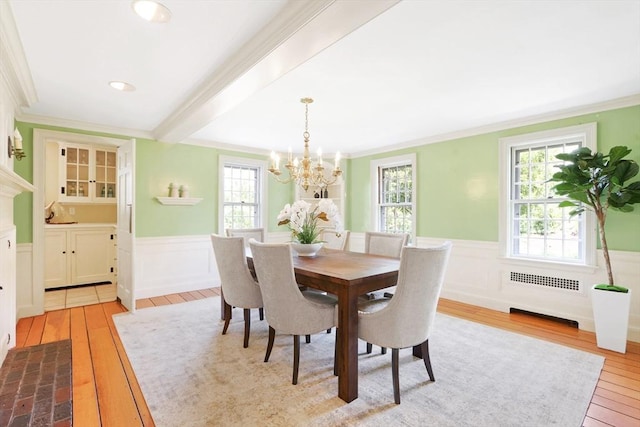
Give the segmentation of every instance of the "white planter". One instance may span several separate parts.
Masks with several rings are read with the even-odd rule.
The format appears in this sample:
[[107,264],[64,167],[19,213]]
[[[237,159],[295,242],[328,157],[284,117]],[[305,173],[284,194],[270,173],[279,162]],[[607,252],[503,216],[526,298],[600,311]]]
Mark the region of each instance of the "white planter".
[[608,291],[592,288],[592,304],[596,333],[597,345],[598,347],[622,353],[626,352],[627,335],[629,322],[629,318],[631,295],[631,290],[626,293]]

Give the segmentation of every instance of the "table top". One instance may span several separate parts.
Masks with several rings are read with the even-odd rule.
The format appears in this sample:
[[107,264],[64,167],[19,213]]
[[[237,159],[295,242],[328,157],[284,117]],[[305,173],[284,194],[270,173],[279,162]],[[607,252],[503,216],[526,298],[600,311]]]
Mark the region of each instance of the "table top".
[[[343,251],[324,248],[315,257],[307,257],[293,256],[293,262],[297,280],[301,284],[306,284],[312,286],[322,283],[318,288],[331,291],[334,286],[366,286],[367,290],[362,290],[362,293],[394,285],[397,279],[400,260],[398,259],[356,252]],[[253,268],[250,250],[247,255],[251,270]]]

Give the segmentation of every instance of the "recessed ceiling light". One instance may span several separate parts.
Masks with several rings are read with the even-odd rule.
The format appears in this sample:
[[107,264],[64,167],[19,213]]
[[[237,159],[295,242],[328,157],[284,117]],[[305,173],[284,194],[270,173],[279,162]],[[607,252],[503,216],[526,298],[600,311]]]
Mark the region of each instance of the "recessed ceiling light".
[[171,12],[167,7],[155,1],[149,0],[133,0],[132,6],[137,15],[150,22],[159,23],[165,23],[169,21],[171,17]]
[[132,85],[126,82],[120,81],[112,81],[108,84],[113,88],[120,91],[134,91],[136,90],[135,86]]

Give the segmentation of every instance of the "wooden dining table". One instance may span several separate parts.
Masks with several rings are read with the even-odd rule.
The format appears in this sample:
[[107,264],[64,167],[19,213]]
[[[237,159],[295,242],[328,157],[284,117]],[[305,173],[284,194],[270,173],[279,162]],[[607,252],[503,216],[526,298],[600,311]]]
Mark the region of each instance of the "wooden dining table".
[[[360,295],[396,285],[400,261],[397,259],[355,252],[332,250],[324,248],[314,257],[306,257],[292,256],[297,284],[328,292],[338,297],[338,324],[337,351],[339,382],[338,396],[349,403],[358,397],[358,300]],[[253,260],[248,253],[247,261],[250,271],[254,271]],[[414,348],[414,355],[420,356],[418,349]]]

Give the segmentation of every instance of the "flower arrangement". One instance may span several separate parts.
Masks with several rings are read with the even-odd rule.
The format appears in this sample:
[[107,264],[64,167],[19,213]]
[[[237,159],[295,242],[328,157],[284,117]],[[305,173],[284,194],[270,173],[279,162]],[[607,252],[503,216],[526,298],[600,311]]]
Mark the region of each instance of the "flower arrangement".
[[327,222],[332,221],[337,229],[341,229],[341,222],[337,207],[333,201],[329,199],[321,199],[317,205],[313,206],[309,203],[303,200],[296,201],[292,205],[286,204],[278,216],[278,225],[289,225],[294,240],[302,244],[318,243],[317,239],[321,229],[317,227],[319,219]]

